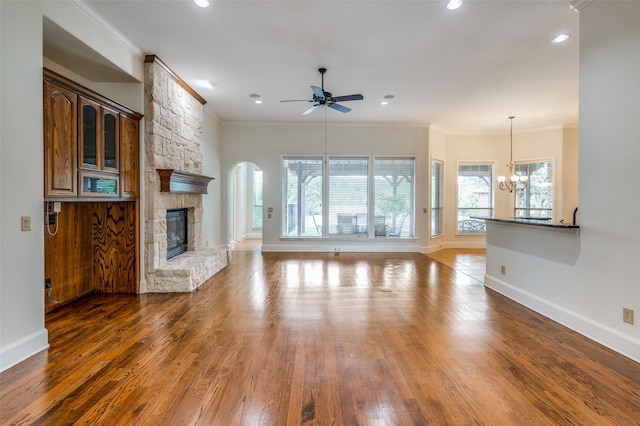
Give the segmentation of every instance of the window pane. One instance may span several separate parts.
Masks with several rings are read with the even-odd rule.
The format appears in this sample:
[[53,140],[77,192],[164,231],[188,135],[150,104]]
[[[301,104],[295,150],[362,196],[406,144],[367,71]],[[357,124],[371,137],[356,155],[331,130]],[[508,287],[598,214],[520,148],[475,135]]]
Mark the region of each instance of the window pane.
[[375,205],[374,236],[384,236],[414,238],[414,176],[415,160],[410,158],[375,159]]
[[322,172],[323,162],[322,158],[314,158],[310,159],[287,159],[283,160],[284,190],[284,223],[283,236],[291,236],[320,237],[322,233]]
[[329,234],[334,235],[342,235],[367,234],[367,227],[369,163],[368,158],[342,158],[329,160],[329,200],[328,218]]
[[439,160],[432,161],[431,188],[431,236],[442,235],[442,220],[443,198],[443,163]]
[[515,165],[515,171],[517,175],[529,176],[524,188],[515,191],[515,210],[516,217],[547,218],[552,218],[553,206],[553,173],[552,164],[549,160],[548,162],[528,163],[520,163]]
[[263,186],[262,179],[262,170],[253,170],[253,202],[254,206],[253,225],[254,228],[262,228],[263,224],[263,213],[262,190]]
[[486,232],[486,226],[484,220],[472,219],[475,217],[493,217],[493,165],[489,164],[460,164],[458,167],[458,224],[457,229],[458,233],[482,233]]

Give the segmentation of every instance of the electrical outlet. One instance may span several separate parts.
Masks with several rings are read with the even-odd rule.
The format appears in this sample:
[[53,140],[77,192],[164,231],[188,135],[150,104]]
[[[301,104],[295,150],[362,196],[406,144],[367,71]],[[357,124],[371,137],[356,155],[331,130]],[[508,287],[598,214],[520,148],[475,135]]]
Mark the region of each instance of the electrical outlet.
[[506,275],[506,267],[505,265],[501,265],[501,267],[500,271],[501,275]]
[[55,225],[56,223],[56,215],[54,214],[48,214],[46,215],[45,216],[45,225]]
[[623,307],[623,321],[626,323],[634,325],[634,311],[631,309]]

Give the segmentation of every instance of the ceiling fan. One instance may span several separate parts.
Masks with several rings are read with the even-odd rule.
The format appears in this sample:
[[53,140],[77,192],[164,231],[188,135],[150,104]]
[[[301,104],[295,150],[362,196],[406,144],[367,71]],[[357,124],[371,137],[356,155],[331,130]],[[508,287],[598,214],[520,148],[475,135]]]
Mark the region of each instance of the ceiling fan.
[[358,100],[363,100],[363,96],[360,94],[356,94],[343,96],[333,97],[332,93],[324,90],[324,75],[328,69],[325,68],[319,68],[318,70],[322,77],[322,87],[311,86],[313,93],[313,98],[310,100],[281,100],[281,102],[311,102],[316,103],[303,112],[303,115],[307,115],[314,111],[319,107],[323,105],[343,113],[348,113],[352,109],[336,103],[340,102]]

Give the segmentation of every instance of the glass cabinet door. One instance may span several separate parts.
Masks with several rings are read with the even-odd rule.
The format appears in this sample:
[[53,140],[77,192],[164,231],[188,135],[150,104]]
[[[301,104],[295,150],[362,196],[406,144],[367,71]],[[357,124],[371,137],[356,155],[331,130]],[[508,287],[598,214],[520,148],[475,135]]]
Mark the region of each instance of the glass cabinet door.
[[99,147],[98,148],[99,140],[98,139],[100,123],[98,117],[99,117],[100,107],[97,103],[81,98],[80,118],[79,116],[80,124],[78,128],[79,132],[79,166],[82,167],[96,169],[100,168]]
[[103,145],[102,149],[103,159],[103,169],[110,170],[108,169],[118,170],[118,149],[119,115],[117,112],[109,110],[103,107]]

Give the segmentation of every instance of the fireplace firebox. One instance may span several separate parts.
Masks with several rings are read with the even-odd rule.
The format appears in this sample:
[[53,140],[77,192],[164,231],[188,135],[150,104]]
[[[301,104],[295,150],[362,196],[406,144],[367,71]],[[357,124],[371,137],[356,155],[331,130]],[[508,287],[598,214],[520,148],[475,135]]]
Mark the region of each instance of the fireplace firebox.
[[170,259],[183,253],[188,250],[188,224],[187,215],[188,209],[173,209],[167,210],[166,217],[167,241],[167,254],[166,258]]

